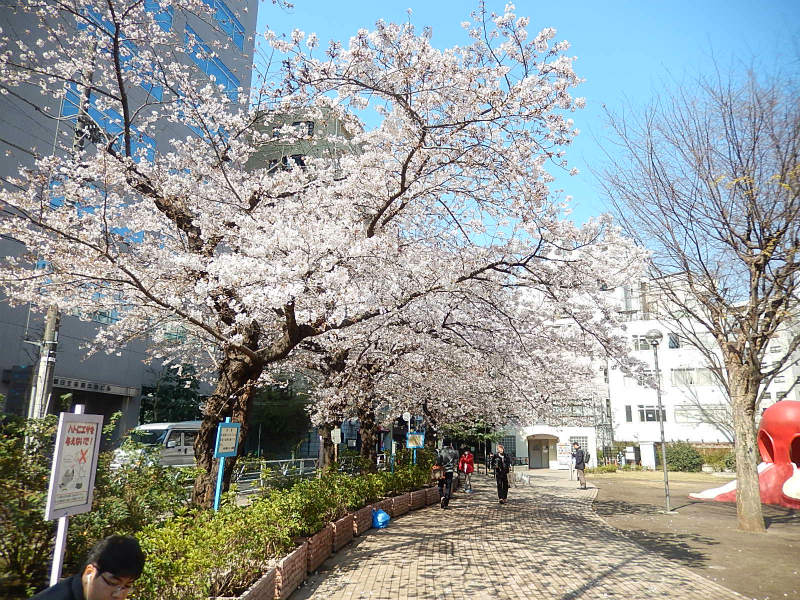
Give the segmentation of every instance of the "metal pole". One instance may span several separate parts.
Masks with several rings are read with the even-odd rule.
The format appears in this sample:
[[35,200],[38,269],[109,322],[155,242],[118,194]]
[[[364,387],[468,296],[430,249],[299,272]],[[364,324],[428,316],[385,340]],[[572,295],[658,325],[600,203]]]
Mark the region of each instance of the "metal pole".
[[[58,519],[58,524],[51,569],[49,585],[52,586],[58,583],[61,576],[65,553],[69,520],[69,516],[63,516]],[[84,404],[77,404],[74,408],[74,414],[83,414],[85,409]]]
[[665,436],[664,427],[664,414],[662,404],[660,385],[660,374],[658,360],[658,342],[654,340],[649,340],[653,348],[656,384],[658,419],[660,427],[661,450],[665,492],[666,512],[671,512],[670,503],[670,498],[667,461],[666,456]]
[[[216,486],[215,492],[214,507],[214,512],[218,511],[220,501],[222,485],[223,485],[224,467],[226,458],[223,456],[218,459],[218,470]],[[225,423],[231,423],[231,417],[225,417]]]

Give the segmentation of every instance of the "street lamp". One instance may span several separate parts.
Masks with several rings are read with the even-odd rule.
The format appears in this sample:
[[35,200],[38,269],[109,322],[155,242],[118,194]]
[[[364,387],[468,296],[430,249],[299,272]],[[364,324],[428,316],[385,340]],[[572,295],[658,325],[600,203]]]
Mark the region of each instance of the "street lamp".
[[664,479],[666,510],[667,514],[671,512],[670,505],[670,497],[666,453],[664,423],[664,414],[662,406],[660,383],[660,374],[658,362],[658,346],[663,337],[662,331],[654,329],[647,332],[645,336],[650,344],[653,348],[655,377],[656,385],[658,418],[660,429],[661,448]]

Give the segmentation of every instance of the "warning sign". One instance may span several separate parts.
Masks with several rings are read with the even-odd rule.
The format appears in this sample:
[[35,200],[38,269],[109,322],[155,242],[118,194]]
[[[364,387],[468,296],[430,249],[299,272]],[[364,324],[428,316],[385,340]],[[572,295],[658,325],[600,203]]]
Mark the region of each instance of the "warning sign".
[[49,520],[64,516],[84,513],[90,511],[92,501],[103,416],[62,412],[60,416],[45,513],[45,518]]

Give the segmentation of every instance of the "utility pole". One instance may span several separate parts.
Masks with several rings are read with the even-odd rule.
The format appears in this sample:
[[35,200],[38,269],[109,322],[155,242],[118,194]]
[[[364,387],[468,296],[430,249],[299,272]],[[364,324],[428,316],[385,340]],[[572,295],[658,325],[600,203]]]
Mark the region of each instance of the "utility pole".
[[[44,417],[50,409],[54,368],[56,360],[56,352],[60,322],[60,313],[57,304],[51,304],[48,308],[43,339],[39,344],[39,358],[31,388],[28,412],[28,419],[36,419]],[[81,79],[81,94],[73,139],[72,151],[76,156],[83,150],[86,141],[97,141],[96,127],[89,117],[89,107],[93,72],[91,69],[88,74],[83,73]]]
[[39,345],[39,357],[31,388],[28,415],[28,419],[38,419],[46,415],[50,408],[50,401],[53,379],[53,374],[56,357],[56,352],[58,340],[58,333],[60,318],[58,308],[55,304],[48,306],[45,324],[45,329],[42,341]]

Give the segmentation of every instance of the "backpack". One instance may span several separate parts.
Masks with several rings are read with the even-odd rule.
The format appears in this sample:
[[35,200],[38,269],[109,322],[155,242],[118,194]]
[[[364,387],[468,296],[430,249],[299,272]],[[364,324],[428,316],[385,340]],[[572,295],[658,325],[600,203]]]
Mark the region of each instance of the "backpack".
[[588,466],[590,459],[590,454],[588,451],[584,450],[584,465],[587,466]]

